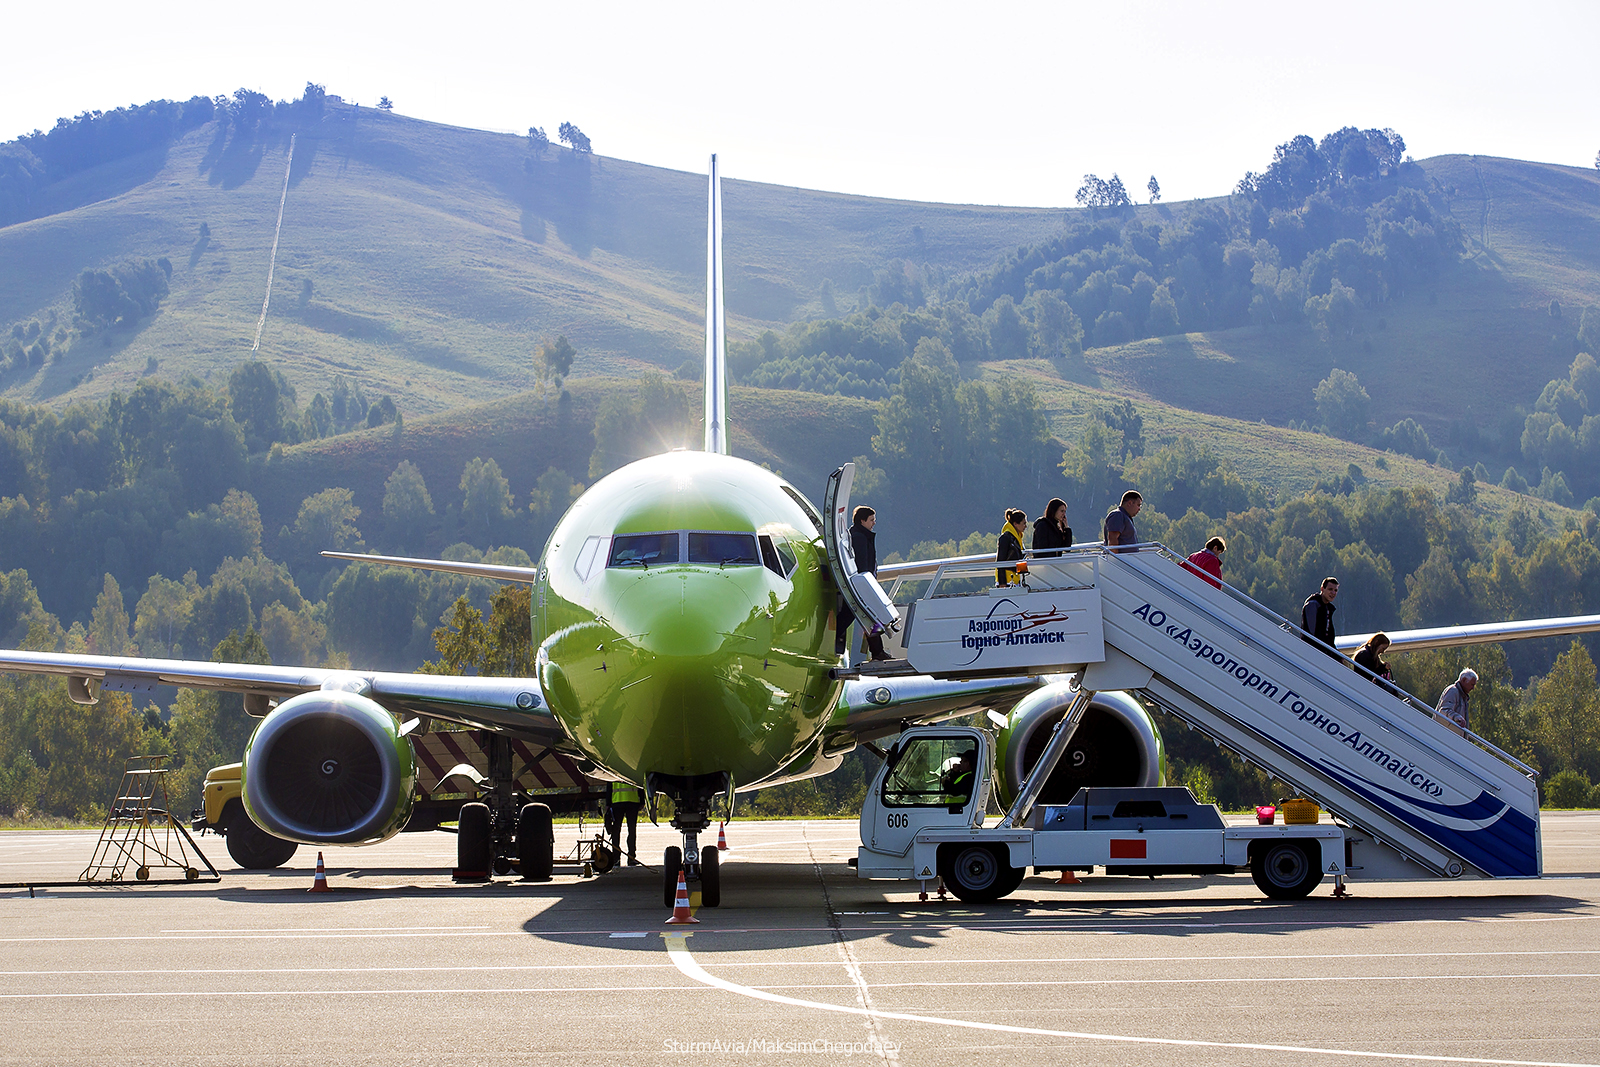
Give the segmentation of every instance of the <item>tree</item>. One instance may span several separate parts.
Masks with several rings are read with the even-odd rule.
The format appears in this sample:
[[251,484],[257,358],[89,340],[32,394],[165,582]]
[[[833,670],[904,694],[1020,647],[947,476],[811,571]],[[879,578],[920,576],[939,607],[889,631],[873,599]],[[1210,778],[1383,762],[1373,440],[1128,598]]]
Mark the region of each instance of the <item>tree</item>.
[[1322,296],[1312,296],[1306,300],[1304,312],[1321,339],[1325,341],[1336,335],[1347,337],[1352,336],[1358,321],[1359,305],[1356,291],[1343,284],[1335,276],[1328,292]]
[[1119,177],[1115,173],[1110,181],[1106,181],[1093,174],[1086,174],[1081,185],[1075,194],[1075,198],[1080,205],[1091,209],[1124,207],[1131,206],[1131,201]]
[[1464,467],[1460,470],[1458,480],[1448,490],[1446,496],[1446,502],[1470,507],[1476,503],[1478,490],[1476,484],[1477,478],[1472,468]]
[[248,449],[252,452],[264,451],[272,444],[285,438],[285,415],[294,416],[294,392],[282,374],[260,360],[242,363],[230,374],[228,386],[229,404],[234,420],[244,429]]
[[558,129],[558,136],[561,141],[569,146],[575,153],[584,154],[589,154],[593,151],[590,139],[580,129],[570,122],[563,122]]
[[1054,289],[1042,289],[1034,292],[1029,298],[1033,311],[1035,329],[1034,334],[1040,356],[1051,358],[1066,355],[1082,355],[1083,324],[1071,307]]
[[402,460],[386,482],[382,508],[386,528],[392,543],[400,545],[416,545],[420,543],[421,535],[431,526],[435,513],[433,504],[420,469],[408,460]]
[[991,349],[997,359],[1025,359],[1028,354],[1029,331],[1011,296],[1007,294],[997,299],[983,317],[988,330]]
[[1149,193],[1149,202],[1153,205],[1161,200],[1161,190],[1156,177],[1152,174],[1146,187]]
[[536,156],[542,156],[549,146],[550,140],[543,127],[529,126],[527,136],[527,145],[530,152]]
[[469,531],[483,538],[486,543],[512,513],[512,498],[508,483],[495,460],[478,457],[469,461],[464,468],[459,487],[463,494],[461,514],[463,526]]
[[1535,688],[1532,705],[1533,723],[1537,738],[1549,751],[1552,758],[1552,771],[1585,770],[1593,763],[1600,740],[1600,693],[1597,689],[1596,667],[1588,652],[1579,641],[1574,640],[1569,650],[1558,657],[1550,672]]
[[421,673],[459,675],[473,671],[485,677],[531,677],[534,671],[531,625],[531,589],[525,585],[505,585],[492,594],[489,620],[485,622],[481,613],[464,594],[456,600],[442,621],[446,624],[434,630],[432,636],[440,659],[423,664]]
[[1336,368],[1314,388],[1313,395],[1320,418],[1334,434],[1352,441],[1364,435],[1370,418],[1370,396],[1353,373]]
[[545,341],[542,345],[539,357],[539,369],[541,382],[552,381],[557,391],[561,389],[565,378],[570,372],[576,353],[575,349],[564,335],[558,335],[555,341]]
[[307,497],[302,502],[294,526],[293,531],[307,551],[314,553],[324,550],[355,551],[364,547],[361,533],[355,522],[362,510],[353,503],[353,491],[347,488],[329,488]]
[[108,573],[104,577],[103,587],[93,614],[90,629],[90,651],[95,654],[109,656],[120,656],[125,654],[129,639],[129,620],[120,587],[113,576]]
[[394,105],[386,95],[381,97],[377,107],[386,112],[392,112]]

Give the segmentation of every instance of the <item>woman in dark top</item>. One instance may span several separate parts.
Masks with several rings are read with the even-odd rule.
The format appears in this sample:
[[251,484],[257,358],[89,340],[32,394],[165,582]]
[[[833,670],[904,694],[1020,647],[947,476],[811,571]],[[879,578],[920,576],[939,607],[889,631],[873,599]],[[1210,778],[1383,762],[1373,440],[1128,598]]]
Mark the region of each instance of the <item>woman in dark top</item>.
[[1388,636],[1381,631],[1373,634],[1354,654],[1353,661],[1381,679],[1392,680],[1390,665],[1379,657],[1390,646],[1391,642]]
[[[1024,559],[1024,543],[1026,516],[1020,509],[1008,509],[1005,513],[1005,524],[998,539],[996,560],[999,564]],[[997,585],[1003,586],[1021,583],[1021,577],[1014,568],[997,568]]]
[[1066,524],[1066,503],[1059,498],[1052,498],[1047,505],[1044,515],[1035,522],[1033,528],[1033,549],[1035,557],[1054,556],[1062,555],[1059,551],[1043,551],[1069,548],[1073,545],[1072,531]]

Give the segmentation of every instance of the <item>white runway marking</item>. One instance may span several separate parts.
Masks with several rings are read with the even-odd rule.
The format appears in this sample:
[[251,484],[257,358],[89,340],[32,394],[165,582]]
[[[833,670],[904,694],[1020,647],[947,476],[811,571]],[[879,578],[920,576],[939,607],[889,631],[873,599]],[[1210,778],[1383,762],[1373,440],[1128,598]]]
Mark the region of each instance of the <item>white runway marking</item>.
[[1565,1061],[1536,1061],[1398,1053],[1243,1042],[1230,1042],[1067,1031],[877,1010],[798,999],[717,978],[704,970],[688,950],[686,932],[662,933],[670,958],[684,975],[707,986],[749,998],[815,1010],[968,1029],[1095,1042],[1158,1045],[1193,1048],[1218,1048],[1352,1058],[1367,1058],[1410,1062],[1488,1064],[1500,1067],[1598,1067],[1594,1064],[1582,1064]]
[[[612,962],[587,964],[447,965],[436,966],[300,967],[0,970],[0,977],[89,976],[192,976],[241,974],[475,973],[600,971],[666,969],[675,965],[655,962]],[[1140,963],[1280,962],[1301,960],[1462,959],[1520,956],[1590,956],[1600,954],[1600,950],[1567,949],[1547,951],[1509,951],[1369,954],[1103,957],[973,959],[945,959],[855,960],[857,967],[981,965],[1058,965]],[[1195,982],[1424,980],[1493,977],[1596,977],[1582,972],[1570,975],[1536,974],[1490,976],[1454,973],[1450,974],[1345,977],[1327,976],[1252,978],[1180,979],[1007,980],[1014,985],[1179,983]],[[780,963],[719,961],[718,967],[725,970],[781,968],[838,967],[837,960],[786,960]],[[965,985],[969,982],[938,983],[877,982],[878,987]],[[647,933],[612,934],[616,937],[645,938]],[[827,986],[792,986],[788,988],[832,988]]]
[[187,935],[194,934],[242,933],[256,934],[271,933],[340,933],[416,932],[481,931],[491,929],[486,923],[477,925],[378,927],[296,928],[250,928],[242,930],[238,928],[180,928],[161,930],[161,934]]
[[886,1040],[875,1012],[870,990],[855,954],[844,936],[832,903],[820,862],[808,840],[806,845],[828,914],[833,943],[848,976],[859,1007],[866,1013],[867,1027],[873,1038],[869,1045],[879,1058],[890,1067],[896,1067],[900,1059],[895,1046]]
[[[475,988],[448,987],[436,988],[420,987],[416,988],[283,990],[275,989],[181,991],[113,991],[58,993],[0,993],[0,1001],[23,1000],[124,999],[176,999],[192,1000],[198,996],[231,998],[246,997],[316,997],[326,999],[337,997],[480,995],[570,994],[655,992],[682,993],[696,990],[695,986],[618,986],[588,987],[564,985],[551,987],[497,987]],[[1555,1067],[1592,1067],[1592,1065],[1555,1065]]]

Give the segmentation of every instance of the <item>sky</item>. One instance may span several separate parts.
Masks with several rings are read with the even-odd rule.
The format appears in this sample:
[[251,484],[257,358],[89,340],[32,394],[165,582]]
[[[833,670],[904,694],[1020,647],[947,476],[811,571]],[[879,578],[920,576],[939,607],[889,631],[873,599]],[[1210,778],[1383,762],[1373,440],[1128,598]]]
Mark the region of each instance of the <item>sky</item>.
[[3,23],[10,46],[0,67],[0,142],[87,110],[251,88],[277,99],[297,98],[308,80],[363,106],[388,96],[399,113],[448,125],[519,132],[573,121],[603,155],[698,173],[715,150],[729,178],[900,199],[1019,206],[1070,206],[1084,174],[1118,175],[1138,201],[1153,174],[1166,201],[1227,194],[1246,170],[1264,170],[1276,145],[1301,132],[1316,137],[1345,125],[1396,128],[1414,158],[1469,152],[1591,168],[1600,149],[1600,3],[1533,0],[1520,3],[1286,2],[963,3],[850,1],[649,3],[351,3],[283,0],[268,6],[171,1],[155,6],[85,0],[74,4],[9,5]]

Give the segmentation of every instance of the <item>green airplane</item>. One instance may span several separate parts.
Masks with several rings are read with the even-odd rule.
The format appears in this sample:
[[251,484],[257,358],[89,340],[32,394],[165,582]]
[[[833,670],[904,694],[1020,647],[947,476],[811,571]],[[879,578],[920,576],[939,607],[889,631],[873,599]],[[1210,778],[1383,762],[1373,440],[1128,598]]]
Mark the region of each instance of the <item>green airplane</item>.
[[0,670],[65,674],[72,698],[88,704],[104,692],[149,693],[157,684],[204,687],[243,693],[247,712],[261,717],[238,770],[243,813],[228,829],[230,851],[247,867],[283,863],[299,844],[373,844],[414,823],[421,727],[429,719],[477,728],[486,735],[488,774],[455,768],[481,798],[459,807],[458,873],[519,870],[524,878],[548,878],[553,860],[551,810],[561,796],[529,796],[517,783],[516,751],[562,759],[591,777],[641,787],[652,818],[671,800],[671,824],[684,840],[665,854],[662,897],[669,903],[680,871],[699,883],[705,906],[721,901],[716,848],[698,844],[716,806],[731,815],[736,792],[827,773],[855,746],[917,723],[1012,702],[1041,685],[1030,677],[942,683],[926,677],[840,678],[834,619],[842,595],[864,620],[896,614],[880,587],[829,548],[827,522],[801,492],[771,471],[728,454],[719,176],[713,156],[708,207],[707,337],[704,451],[678,450],[632,463],[595,483],[559,521],[535,568],[330,553],[324,555],[531,584],[537,678],[507,679],[0,651]]

